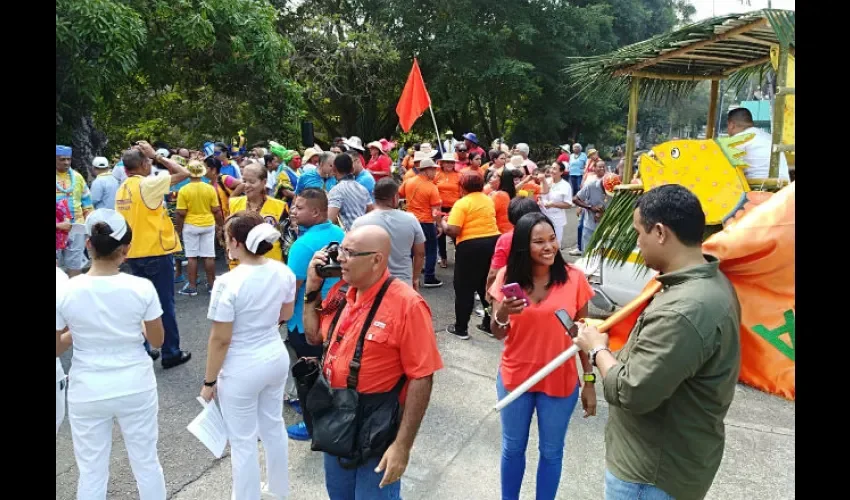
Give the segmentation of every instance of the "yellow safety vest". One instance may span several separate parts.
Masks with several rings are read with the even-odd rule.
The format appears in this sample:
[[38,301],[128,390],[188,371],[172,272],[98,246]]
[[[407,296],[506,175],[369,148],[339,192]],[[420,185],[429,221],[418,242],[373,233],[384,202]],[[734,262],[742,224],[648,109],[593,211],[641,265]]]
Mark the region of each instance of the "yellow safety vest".
[[[280,220],[281,214],[285,212],[288,216],[288,207],[286,202],[267,196],[265,202],[258,213],[265,219],[265,222],[271,225],[276,229],[280,230]],[[247,196],[230,197],[229,206],[231,215],[243,210],[247,210]],[[274,242],[273,247],[269,252],[265,254],[265,257],[283,262],[283,257],[280,242],[279,240]],[[229,268],[234,269],[239,262],[235,258],[229,261]]]
[[116,211],[123,215],[133,232],[132,240],[127,258],[136,258],[153,257],[171,254],[182,249],[177,233],[165,207],[164,198],[160,198],[156,207],[147,206],[141,196],[141,184],[143,177],[136,175],[127,178],[119,188],[116,194]]

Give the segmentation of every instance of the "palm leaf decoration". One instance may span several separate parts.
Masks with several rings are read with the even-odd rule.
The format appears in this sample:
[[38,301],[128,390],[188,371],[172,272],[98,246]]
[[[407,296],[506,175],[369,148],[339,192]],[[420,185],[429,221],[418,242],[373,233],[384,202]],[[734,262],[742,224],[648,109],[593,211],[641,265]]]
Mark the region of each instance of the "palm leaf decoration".
[[[610,259],[617,266],[622,266],[629,258],[637,245],[637,234],[632,225],[634,208],[642,190],[621,189],[616,191],[608,207],[598,225],[585,251],[587,257],[597,256],[601,259]],[[643,259],[639,257],[637,263],[639,267],[643,265]]]

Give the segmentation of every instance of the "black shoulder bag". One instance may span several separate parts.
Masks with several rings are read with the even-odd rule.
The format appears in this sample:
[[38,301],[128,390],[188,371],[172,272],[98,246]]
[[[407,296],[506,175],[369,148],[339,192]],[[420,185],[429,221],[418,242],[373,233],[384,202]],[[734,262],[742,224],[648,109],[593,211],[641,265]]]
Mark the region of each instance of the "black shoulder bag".
[[[394,278],[390,276],[378,291],[358,338],[354,354],[349,366],[346,388],[333,389],[320,368],[314,383],[308,392],[304,407],[305,419],[309,414],[312,440],[311,449],[328,453],[339,458],[340,465],[347,469],[357,468],[371,458],[382,455],[395,439],[400,425],[400,405],[398,396],[407,378],[403,375],[391,391],[383,393],[361,394],[356,392],[365,338],[385,294]],[[324,360],[330,344],[334,340],[335,328],[346,304],[342,303],[331,324],[325,346]]]

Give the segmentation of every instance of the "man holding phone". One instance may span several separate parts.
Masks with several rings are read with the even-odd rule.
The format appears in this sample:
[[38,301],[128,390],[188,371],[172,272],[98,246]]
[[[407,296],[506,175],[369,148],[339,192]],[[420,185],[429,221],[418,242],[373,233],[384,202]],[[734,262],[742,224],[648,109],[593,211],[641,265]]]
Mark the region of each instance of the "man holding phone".
[[634,215],[634,227],[638,234],[638,244],[647,266],[658,271],[663,292],[656,295],[643,312],[623,349],[616,356],[608,349],[608,336],[589,326],[583,326],[575,342],[599,369],[610,414],[606,429],[606,500],[623,500],[641,497],[687,499],[702,499],[710,488],[721,461],[725,443],[724,418],[732,402],[740,367],[739,333],[741,310],[734,288],[718,268],[718,259],[701,253],[705,216],[695,195],[680,185],[667,185],[650,190],[640,197]]

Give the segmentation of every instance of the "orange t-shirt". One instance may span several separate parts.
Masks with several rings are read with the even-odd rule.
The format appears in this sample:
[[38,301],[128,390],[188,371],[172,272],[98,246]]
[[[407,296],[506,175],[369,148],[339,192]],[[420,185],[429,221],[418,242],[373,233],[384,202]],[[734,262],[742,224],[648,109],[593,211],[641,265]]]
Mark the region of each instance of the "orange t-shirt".
[[[403,374],[409,380],[427,377],[443,367],[432,324],[432,314],[426,301],[407,284],[396,279],[390,285],[367,333],[362,354],[357,390],[361,393],[379,393],[391,391]],[[356,290],[351,286],[345,294],[346,306],[337,323],[336,330],[325,361],[324,373],[333,388],[345,388],[350,370],[349,366],[362,328],[377,293],[389,274],[386,270],[383,276],[356,301]],[[320,320],[320,328],[325,341],[336,311],[326,310]],[[329,291],[323,305],[324,309],[340,295],[343,281],[339,281]],[[400,403],[404,403],[407,390],[407,382],[400,393]]]
[[508,206],[511,200],[508,194],[502,191],[493,191],[490,195],[494,202],[495,213],[496,215],[496,220],[499,231],[503,234],[514,229],[508,218]]
[[418,175],[416,171],[411,167],[411,168],[406,171],[403,177],[403,180],[407,180],[413,178]]
[[470,167],[466,167],[461,170],[461,175],[463,175],[467,173],[475,173],[482,177],[483,178],[486,172],[483,168],[478,167],[480,168],[473,169]]
[[460,174],[453,171],[448,173],[441,170],[436,175],[434,181],[438,189],[441,201],[443,207],[452,207],[462,196],[460,184]]
[[454,204],[448,218],[447,224],[460,228],[460,233],[456,239],[457,245],[468,239],[482,238],[500,235],[496,222],[494,203],[488,196],[478,192],[473,192],[463,197]]
[[[514,389],[564,351],[573,345],[571,337],[567,334],[554,313],[563,307],[574,320],[577,312],[583,308],[594,294],[583,272],[572,265],[567,265],[568,278],[565,284],[550,288],[547,297],[537,304],[531,304],[520,314],[510,316],[510,327],[501,358],[500,371],[505,388],[510,391]],[[576,362],[569,360],[530,389],[530,392],[542,392],[551,397],[566,397],[571,395],[578,386],[578,376]],[[507,268],[501,268],[488,292],[495,301],[502,301],[504,297],[501,291],[505,278]]]
[[439,191],[436,185],[423,174],[403,182],[399,190],[399,195],[406,200],[407,211],[411,213],[416,217],[418,221],[423,223],[434,222],[433,208],[436,206],[438,211],[441,206],[441,200]]

